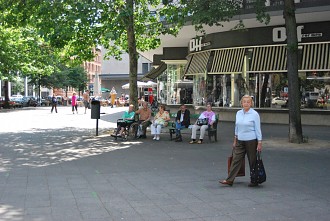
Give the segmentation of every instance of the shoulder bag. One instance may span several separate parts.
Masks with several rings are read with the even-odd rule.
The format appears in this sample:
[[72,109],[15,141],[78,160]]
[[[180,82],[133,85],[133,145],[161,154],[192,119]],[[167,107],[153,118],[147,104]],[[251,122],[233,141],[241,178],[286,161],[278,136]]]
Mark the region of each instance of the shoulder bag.
[[252,169],[250,173],[251,179],[251,183],[256,183],[260,184],[266,181],[266,174],[265,170],[261,156],[261,154],[258,150],[257,153],[257,157],[255,166]]

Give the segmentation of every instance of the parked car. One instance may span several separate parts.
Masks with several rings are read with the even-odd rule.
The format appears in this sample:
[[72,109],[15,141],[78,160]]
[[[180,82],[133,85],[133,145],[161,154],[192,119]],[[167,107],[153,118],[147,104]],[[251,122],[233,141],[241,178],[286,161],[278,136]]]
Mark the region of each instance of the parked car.
[[[4,97],[0,97],[0,108],[5,108],[5,98]],[[15,103],[16,102],[12,101],[9,100],[8,104],[9,102],[9,108],[14,108]]]
[[40,104],[40,106],[50,106],[51,104],[50,100],[49,100],[46,98],[42,98]]
[[287,104],[287,100],[286,100],[283,98],[280,97],[276,97],[272,99],[272,105],[285,106]]
[[22,108],[23,106],[24,100],[23,102],[23,97],[15,96],[14,97],[10,97],[10,101],[13,101],[14,102],[13,106],[14,104],[14,108]]
[[23,97],[23,105],[24,107],[28,107],[31,106],[36,107],[38,103],[36,98],[35,97],[27,96],[25,97]]

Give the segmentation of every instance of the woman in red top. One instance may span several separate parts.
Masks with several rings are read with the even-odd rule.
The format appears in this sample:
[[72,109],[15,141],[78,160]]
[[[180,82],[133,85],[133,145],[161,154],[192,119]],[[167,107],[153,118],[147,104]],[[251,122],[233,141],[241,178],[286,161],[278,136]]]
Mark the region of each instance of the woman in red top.
[[75,109],[77,114],[78,114],[77,105],[77,98],[76,93],[73,93],[72,100],[71,98],[72,111],[74,115],[74,111]]

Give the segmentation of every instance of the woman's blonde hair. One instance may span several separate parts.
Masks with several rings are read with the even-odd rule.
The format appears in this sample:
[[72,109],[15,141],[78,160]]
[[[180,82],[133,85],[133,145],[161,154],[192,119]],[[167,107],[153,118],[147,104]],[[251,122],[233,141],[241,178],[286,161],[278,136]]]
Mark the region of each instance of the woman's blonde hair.
[[162,108],[165,112],[165,105],[163,104],[159,106],[161,107],[159,108]]
[[244,98],[247,98],[251,100],[251,107],[255,106],[254,105],[254,102],[252,96],[248,95],[244,95],[241,99],[240,101],[241,105],[242,106],[243,106],[242,103]]

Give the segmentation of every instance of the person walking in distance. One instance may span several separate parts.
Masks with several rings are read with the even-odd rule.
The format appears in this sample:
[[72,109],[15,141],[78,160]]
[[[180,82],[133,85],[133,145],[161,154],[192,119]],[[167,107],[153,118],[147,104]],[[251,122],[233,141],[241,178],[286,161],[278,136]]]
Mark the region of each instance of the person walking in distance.
[[85,109],[85,113],[86,115],[86,110],[90,108],[90,101],[89,90],[86,90],[84,94],[83,95],[83,100]]
[[77,104],[77,97],[75,92],[74,91],[71,101],[73,115],[75,110],[78,115]]
[[54,93],[51,100],[52,108],[51,109],[51,113],[53,113],[54,108],[56,113],[57,113],[57,99]]
[[[228,176],[225,180],[219,181],[221,184],[226,185],[232,186],[235,178],[239,171],[244,158],[246,153],[248,158],[249,163],[250,171],[252,170],[256,162],[256,153],[262,150],[262,137],[260,119],[259,114],[252,108],[253,104],[253,100],[251,96],[247,95],[244,95],[241,100],[241,105],[243,108],[236,113],[235,128],[235,132],[233,144],[233,158]],[[251,181],[248,187],[254,187],[258,186],[258,183],[254,183]]]

